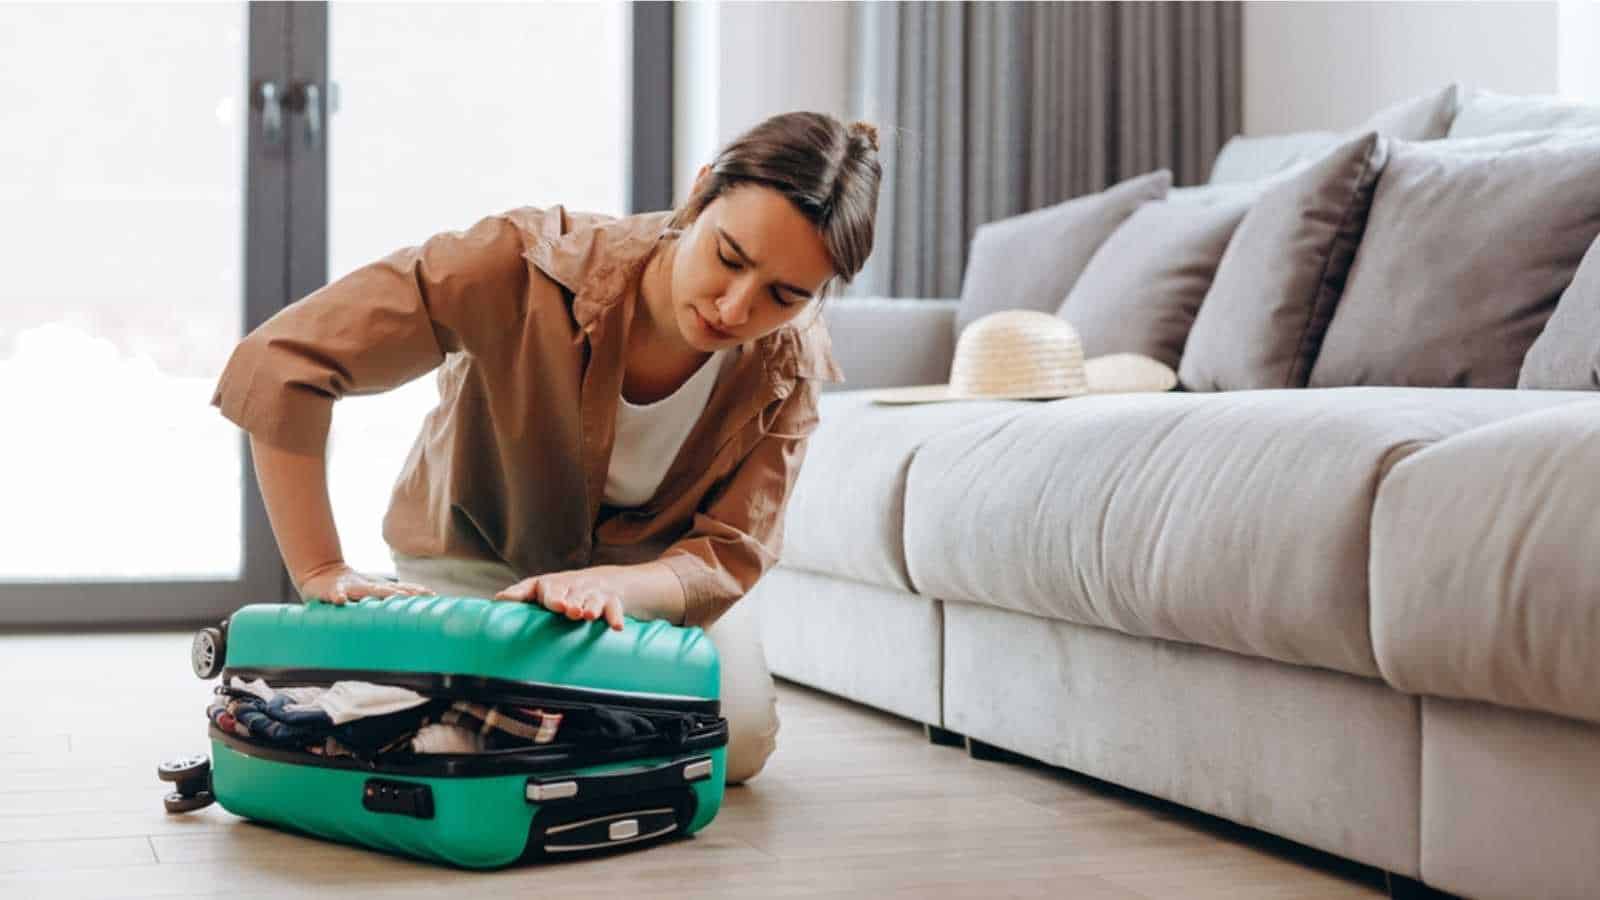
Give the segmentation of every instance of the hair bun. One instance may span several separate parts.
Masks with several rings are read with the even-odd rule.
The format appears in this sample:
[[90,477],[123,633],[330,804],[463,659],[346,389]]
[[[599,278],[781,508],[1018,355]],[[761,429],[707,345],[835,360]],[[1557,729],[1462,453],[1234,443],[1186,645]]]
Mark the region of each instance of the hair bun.
[[869,144],[875,153],[879,150],[878,130],[876,126],[868,122],[858,120],[848,125],[848,132],[851,137],[863,137]]

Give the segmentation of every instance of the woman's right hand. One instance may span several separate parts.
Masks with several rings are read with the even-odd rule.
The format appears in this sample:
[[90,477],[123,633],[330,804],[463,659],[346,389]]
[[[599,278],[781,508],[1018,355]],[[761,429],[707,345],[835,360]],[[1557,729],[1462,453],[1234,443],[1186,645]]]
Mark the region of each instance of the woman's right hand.
[[341,562],[314,571],[304,579],[298,588],[303,600],[319,599],[338,605],[368,597],[380,598],[394,596],[432,595],[437,593],[423,586],[368,576]]

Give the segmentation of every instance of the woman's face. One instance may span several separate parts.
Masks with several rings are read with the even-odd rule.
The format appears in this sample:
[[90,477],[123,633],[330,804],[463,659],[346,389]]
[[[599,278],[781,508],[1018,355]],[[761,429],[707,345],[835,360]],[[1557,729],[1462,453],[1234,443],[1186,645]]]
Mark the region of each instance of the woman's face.
[[771,188],[743,184],[714,199],[677,241],[671,280],[672,313],[681,336],[695,350],[710,352],[750,341],[774,331],[821,301],[814,299],[835,272],[818,229],[800,213],[786,197]]

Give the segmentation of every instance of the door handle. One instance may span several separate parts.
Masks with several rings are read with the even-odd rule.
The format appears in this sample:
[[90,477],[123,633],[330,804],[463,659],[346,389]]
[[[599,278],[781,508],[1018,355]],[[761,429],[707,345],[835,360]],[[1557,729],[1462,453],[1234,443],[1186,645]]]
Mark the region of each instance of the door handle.
[[318,149],[322,145],[324,128],[322,90],[318,83],[310,82],[300,82],[295,84],[289,93],[286,104],[292,111],[305,113],[306,119],[305,146],[310,149]]
[[302,88],[304,96],[304,106],[307,119],[306,146],[311,149],[316,149],[320,147],[322,142],[322,108],[320,87],[316,84],[304,84]]
[[281,89],[275,81],[258,81],[251,92],[251,106],[261,111],[262,133],[265,145],[271,147],[282,143],[282,109],[283,101]]

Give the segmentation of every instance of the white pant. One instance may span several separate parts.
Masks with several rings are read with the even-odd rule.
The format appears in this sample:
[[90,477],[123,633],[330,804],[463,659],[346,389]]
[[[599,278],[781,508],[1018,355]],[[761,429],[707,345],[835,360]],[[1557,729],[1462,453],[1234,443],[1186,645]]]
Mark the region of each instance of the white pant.
[[[716,648],[720,662],[720,701],[723,716],[729,721],[729,740],[726,758],[728,784],[738,784],[758,774],[775,748],[779,724],[775,686],[765,661],[754,605],[740,601],[705,631]],[[411,557],[393,552],[398,579],[426,587],[442,595],[493,598],[496,593],[523,579],[510,566],[496,562],[429,557]]]

